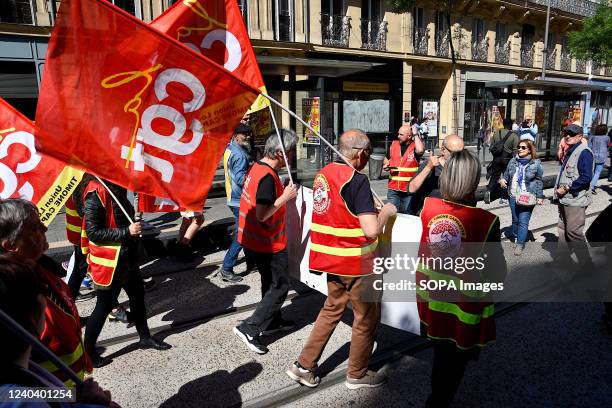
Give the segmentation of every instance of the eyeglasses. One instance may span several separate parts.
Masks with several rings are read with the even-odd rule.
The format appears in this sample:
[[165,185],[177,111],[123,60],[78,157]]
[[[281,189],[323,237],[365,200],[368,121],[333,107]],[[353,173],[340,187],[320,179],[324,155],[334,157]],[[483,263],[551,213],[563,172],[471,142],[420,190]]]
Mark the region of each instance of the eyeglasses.
[[444,144],[442,144],[440,148],[442,152],[447,151],[448,151],[448,150]]
[[519,148],[517,149],[524,150],[528,150],[529,148],[529,147],[522,145],[517,147]]

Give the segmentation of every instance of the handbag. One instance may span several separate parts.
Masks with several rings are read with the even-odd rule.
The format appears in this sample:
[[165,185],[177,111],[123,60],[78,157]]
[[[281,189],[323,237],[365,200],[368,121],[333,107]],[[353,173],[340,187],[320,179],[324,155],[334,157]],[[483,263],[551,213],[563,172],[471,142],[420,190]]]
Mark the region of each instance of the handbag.
[[537,199],[536,195],[527,191],[520,191],[517,196],[516,199],[516,204],[520,206],[535,206],[537,201]]

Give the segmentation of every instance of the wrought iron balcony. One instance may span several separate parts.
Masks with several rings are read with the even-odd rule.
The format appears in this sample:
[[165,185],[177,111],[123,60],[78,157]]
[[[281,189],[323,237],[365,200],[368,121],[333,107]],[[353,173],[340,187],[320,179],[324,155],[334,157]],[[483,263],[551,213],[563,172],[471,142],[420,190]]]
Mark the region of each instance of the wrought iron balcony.
[[414,44],[414,53],[417,54],[426,55],[428,52],[428,30],[425,28],[415,28],[414,31],[413,46]]
[[576,72],[579,73],[586,73],[586,60],[576,59]]
[[521,49],[521,66],[528,67],[533,67],[534,59],[534,46],[532,45],[525,45],[525,47]]
[[501,64],[509,64],[510,58],[510,44],[508,43],[503,44],[499,43],[498,42],[495,46],[495,62]]
[[488,58],[488,37],[481,37],[472,42],[471,48],[472,52],[472,60],[481,61],[486,62]]
[[556,55],[556,49],[550,49],[546,54],[546,69],[550,69],[551,70],[555,69]]
[[440,57],[450,57],[449,33],[446,29],[445,31],[440,31],[436,32],[436,55]]
[[0,7],[0,23],[24,24],[29,25],[35,24],[35,0],[2,0],[3,3]]
[[[586,17],[590,17],[594,15],[600,1],[578,0],[550,0],[551,9],[555,9],[573,14],[582,16]],[[547,6],[548,0],[529,0],[533,3],[538,4],[543,6]]]
[[350,22],[351,18],[349,16],[322,14],[321,13],[322,35],[322,41],[323,45],[346,47],[349,47],[350,27]]
[[385,21],[371,20],[361,19],[362,48],[372,50],[386,51],[387,29],[388,23]]
[[560,70],[566,72],[570,72],[571,70],[571,57],[568,53],[564,52],[561,52],[560,65]]

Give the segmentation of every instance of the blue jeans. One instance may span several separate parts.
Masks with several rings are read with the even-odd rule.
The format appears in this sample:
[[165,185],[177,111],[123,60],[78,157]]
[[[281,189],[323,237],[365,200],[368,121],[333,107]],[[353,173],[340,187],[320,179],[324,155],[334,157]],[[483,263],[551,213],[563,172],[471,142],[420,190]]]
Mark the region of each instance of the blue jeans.
[[412,195],[407,192],[402,192],[390,189],[388,189],[387,196],[388,202],[394,205],[397,209],[397,213],[405,214],[414,215],[412,210],[411,203]]
[[233,272],[233,268],[235,265],[239,254],[242,249],[241,244],[237,241],[239,224],[239,207],[229,207],[233,214],[235,219],[235,224],[236,228],[232,242],[225,256],[222,267],[223,270]]
[[524,206],[516,205],[516,198],[510,195],[508,201],[512,216],[512,227],[511,229],[512,235],[516,240],[516,244],[524,245],[527,239],[530,219],[534,208],[534,206]]
[[594,167],[593,177],[591,183],[591,190],[593,190],[597,187],[600,175],[603,169],[604,165],[604,163],[596,163]]

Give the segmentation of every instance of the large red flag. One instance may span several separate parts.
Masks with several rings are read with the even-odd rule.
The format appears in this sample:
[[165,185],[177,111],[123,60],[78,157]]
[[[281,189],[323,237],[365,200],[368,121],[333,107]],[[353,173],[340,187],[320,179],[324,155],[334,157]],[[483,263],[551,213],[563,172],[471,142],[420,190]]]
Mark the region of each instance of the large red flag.
[[200,210],[208,192],[219,160],[232,132],[246,109],[256,98],[258,91],[244,83],[217,64],[103,0],[63,0],[49,45],[36,117],[40,132],[40,149],[59,159],[123,186],[135,192],[170,198],[187,209]]
[[[264,92],[266,91],[264,83],[241,13],[235,0],[183,0],[176,3],[150,24],[155,28],[169,35],[193,49],[218,63],[248,84]],[[164,212],[179,211],[178,207],[170,200],[141,195],[138,201],[140,212]],[[269,101],[260,95],[250,108],[251,112],[268,107]]]
[[67,166],[63,163],[36,150],[36,137],[38,130],[32,122],[17,111],[0,97],[0,178],[1,182],[0,198],[22,198],[33,202],[38,208],[41,219],[45,225],[49,225],[82,178],[82,172]]

